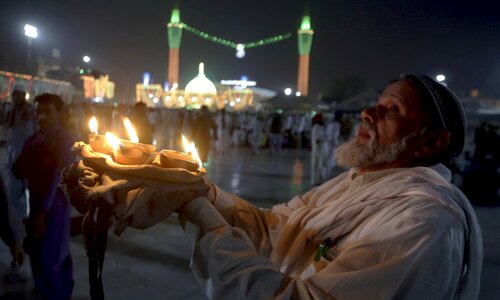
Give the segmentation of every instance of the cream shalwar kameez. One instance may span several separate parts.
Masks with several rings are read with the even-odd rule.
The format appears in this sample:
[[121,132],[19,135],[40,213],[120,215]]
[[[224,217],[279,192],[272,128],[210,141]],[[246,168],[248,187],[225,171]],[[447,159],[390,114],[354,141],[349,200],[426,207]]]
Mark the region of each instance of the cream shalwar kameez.
[[[269,210],[257,208],[237,197],[218,189],[214,206],[205,198],[198,198],[187,204],[180,215],[186,231],[194,246],[191,268],[208,297],[215,299],[270,299],[274,298],[327,299],[474,299],[478,297],[482,258],[482,240],[476,217],[467,199],[457,188],[450,184],[450,171],[441,164],[431,168],[423,167],[384,170],[357,175],[355,170],[344,173],[301,196],[297,196],[287,203],[276,206]],[[319,244],[329,239],[335,243],[318,262],[313,259]]]

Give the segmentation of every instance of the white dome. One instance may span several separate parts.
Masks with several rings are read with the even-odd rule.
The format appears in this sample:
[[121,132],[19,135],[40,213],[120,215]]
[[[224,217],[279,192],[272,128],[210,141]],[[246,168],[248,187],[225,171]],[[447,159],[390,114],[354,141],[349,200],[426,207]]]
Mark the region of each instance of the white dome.
[[211,81],[205,76],[204,71],[204,64],[200,62],[199,67],[199,74],[186,85],[185,89],[185,93],[194,94],[207,94],[216,95],[217,91],[215,86],[212,81]]

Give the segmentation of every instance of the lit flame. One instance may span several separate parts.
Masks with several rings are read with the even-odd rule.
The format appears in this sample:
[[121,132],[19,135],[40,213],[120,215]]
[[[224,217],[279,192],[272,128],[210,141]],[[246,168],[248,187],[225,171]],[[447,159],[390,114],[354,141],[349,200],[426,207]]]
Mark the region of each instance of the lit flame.
[[115,150],[117,150],[119,147],[123,145],[119,138],[118,138],[113,134],[109,132],[106,132],[105,135],[106,140],[108,144],[109,145]]
[[123,123],[127,131],[130,141],[137,143],[139,142],[139,139],[134,128],[133,127],[131,121],[126,117],[122,117]]
[[98,134],[98,125],[97,120],[95,116],[94,116],[90,119],[89,124],[89,128],[91,133]]
[[197,150],[195,146],[194,142],[189,142],[181,133],[183,145],[185,153],[190,154],[195,162],[197,163],[199,167],[198,169],[200,169],[202,166],[202,162],[200,158]]

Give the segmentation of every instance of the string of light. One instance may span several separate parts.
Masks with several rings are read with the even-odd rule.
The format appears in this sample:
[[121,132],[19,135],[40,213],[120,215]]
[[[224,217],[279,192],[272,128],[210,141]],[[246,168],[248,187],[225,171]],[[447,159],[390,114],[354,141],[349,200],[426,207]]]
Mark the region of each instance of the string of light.
[[235,49],[241,48],[246,49],[254,48],[263,46],[283,41],[291,37],[292,35],[290,32],[274,36],[259,40],[246,43],[239,43],[235,42],[222,38],[212,35],[197,29],[185,23],[182,23],[182,28],[200,37],[205,39],[219,44],[225,46]]

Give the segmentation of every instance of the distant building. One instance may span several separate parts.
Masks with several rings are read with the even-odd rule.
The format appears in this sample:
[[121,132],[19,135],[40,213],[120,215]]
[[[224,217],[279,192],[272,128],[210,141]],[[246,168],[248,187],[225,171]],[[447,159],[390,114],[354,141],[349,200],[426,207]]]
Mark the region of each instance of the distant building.
[[[136,101],[146,103],[150,106],[155,107],[180,108],[192,108],[197,109],[204,105],[214,109],[219,109],[226,107],[231,110],[240,110],[255,106],[254,95],[254,89],[244,84],[240,85],[231,85],[215,84],[204,74],[204,64],[200,62],[198,75],[187,84],[184,90],[178,88],[178,84],[174,83],[171,88],[163,87],[159,84],[149,84],[148,80],[136,85]],[[267,99],[275,95],[275,92],[259,88],[255,88],[259,100]]]
[[78,96],[78,92],[70,82],[23,74],[10,72],[0,71],[0,101],[4,101],[8,99],[14,89],[23,90],[26,94],[27,100],[34,98],[34,96],[44,93],[52,93],[61,96],[65,102],[70,103],[74,97]]

